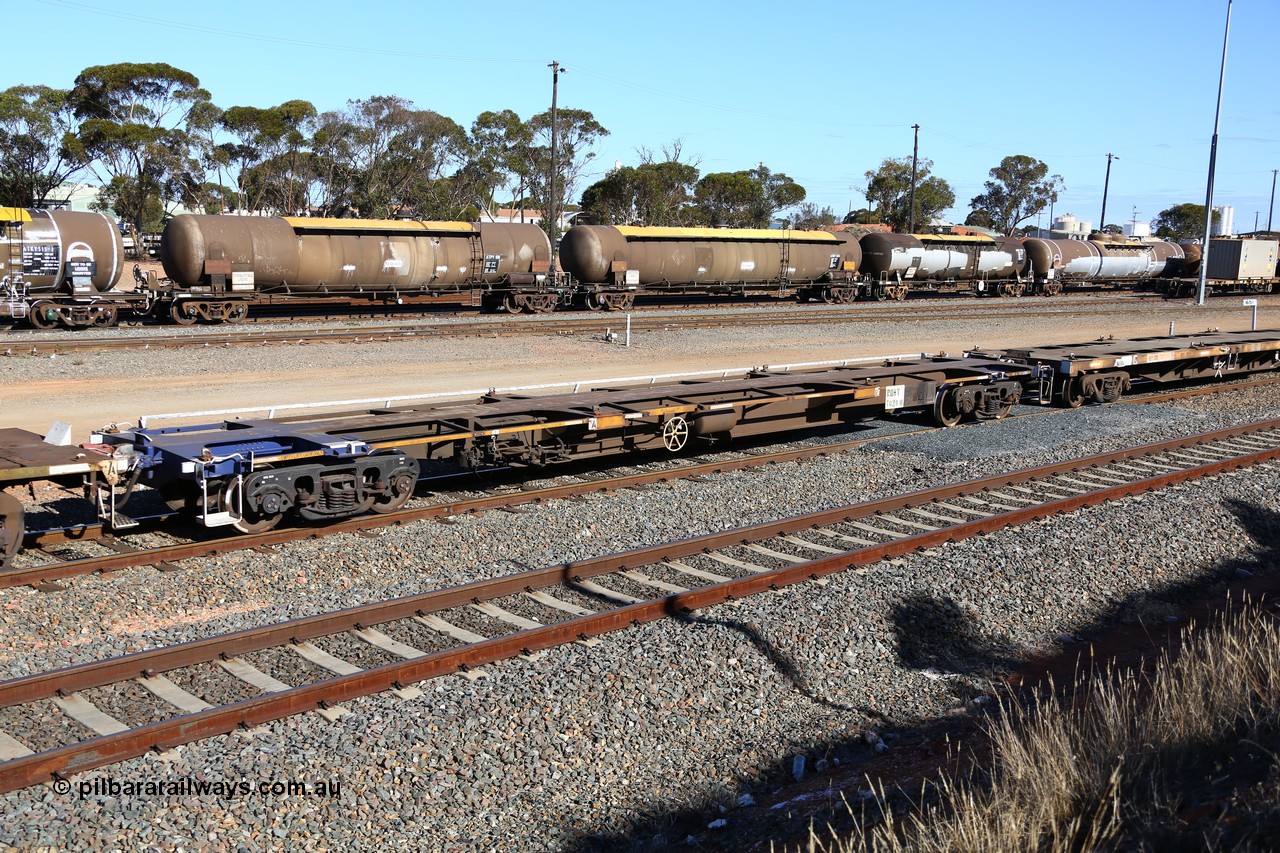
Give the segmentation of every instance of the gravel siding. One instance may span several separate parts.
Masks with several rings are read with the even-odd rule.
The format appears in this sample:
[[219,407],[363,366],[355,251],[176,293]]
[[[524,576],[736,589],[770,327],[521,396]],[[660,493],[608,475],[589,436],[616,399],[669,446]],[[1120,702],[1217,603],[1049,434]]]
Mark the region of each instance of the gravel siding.
[[[607,636],[594,649],[576,645],[489,667],[475,680],[453,677],[422,684],[423,696],[406,701],[385,694],[347,703],[350,713],[335,724],[311,714],[76,776],[70,795],[46,786],[0,796],[0,842],[73,848],[240,849],[610,850],[634,832],[638,850],[677,845],[691,832],[713,850],[734,831],[735,804],[779,788],[803,755],[809,768],[869,749],[863,735],[966,708],[1013,659],[1088,632],[1097,621],[1168,618],[1179,587],[1239,571],[1270,571],[1278,555],[1280,466],[1274,465],[1147,495],[895,560],[865,570]],[[4,597],[0,673],[8,677],[462,582],[761,521],[1268,417],[1280,412],[1280,393],[1270,388],[1142,407],[1097,407],[893,438],[828,458],[529,508],[387,530],[375,539],[350,535],[192,562],[177,574],[144,569],[74,580],[60,593],[13,590]],[[341,795],[76,795],[77,786],[181,778],[232,781],[339,781]],[[282,679],[304,676],[310,665],[284,652],[251,657]],[[146,698],[129,693],[111,699],[120,716],[147,718]],[[183,685],[219,700],[216,672],[199,672]],[[0,725],[18,735],[25,722],[0,715]],[[693,814],[697,822],[672,824],[676,813]]]

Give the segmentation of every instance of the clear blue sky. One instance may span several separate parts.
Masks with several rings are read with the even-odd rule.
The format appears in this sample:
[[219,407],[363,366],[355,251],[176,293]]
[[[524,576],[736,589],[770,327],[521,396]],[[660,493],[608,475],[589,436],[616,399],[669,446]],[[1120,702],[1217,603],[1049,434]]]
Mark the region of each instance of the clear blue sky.
[[[307,99],[322,111],[376,95],[397,95],[467,125],[482,111],[512,108],[525,118],[549,107],[552,58],[564,64],[559,103],[591,111],[608,130],[585,186],[617,162],[636,164],[638,147],[656,150],[678,138],[704,172],[746,169],[761,161],[806,186],[810,201],[840,211],[865,204],[857,188],[884,157],[911,155],[912,124],[920,123],[920,152],[956,190],[955,217],[962,219],[992,166],[1008,154],[1030,154],[1064,177],[1066,190],[1054,208],[1098,224],[1107,152],[1114,152],[1107,220],[1149,219],[1173,203],[1203,203],[1227,0],[1163,0],[1036,2],[910,0],[801,4],[746,2],[573,3],[286,0],[164,0],[24,0],[6,4],[2,88],[22,82],[68,88],[82,69],[103,63],[161,61],[194,73],[221,108]],[[1236,0],[1233,9],[1214,202],[1235,205],[1238,231],[1267,222],[1273,168],[1280,168],[1280,104],[1276,84],[1279,0]]]

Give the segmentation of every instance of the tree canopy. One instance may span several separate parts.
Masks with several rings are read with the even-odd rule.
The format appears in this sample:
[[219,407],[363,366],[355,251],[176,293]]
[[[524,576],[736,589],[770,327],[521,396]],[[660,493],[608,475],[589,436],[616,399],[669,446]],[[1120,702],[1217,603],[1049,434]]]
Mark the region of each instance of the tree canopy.
[[[888,224],[897,231],[907,231],[911,218],[911,157],[885,159],[877,170],[865,172],[868,184],[865,194],[869,203],[873,205],[880,221]],[[948,182],[929,174],[933,164],[930,159],[919,159],[917,165],[915,197],[916,210],[915,221],[917,229],[924,229],[930,220],[954,204],[955,196]]]
[[[40,86],[15,86],[0,93],[0,205],[31,206],[45,203],[52,191],[86,171],[101,188],[93,206],[145,230],[157,230],[179,205],[212,213],[473,219],[507,205],[539,210],[564,209],[577,197],[595,221],[679,226],[712,225],[765,228],[777,223],[808,228],[836,222],[832,210],[805,203],[806,190],[786,174],[763,165],[738,171],[705,174],[683,154],[679,139],[656,155],[640,148],[638,164],[618,167],[580,193],[580,184],[594,162],[596,143],[609,133],[589,111],[567,107],[556,111],[555,199],[551,199],[551,116],[549,110],[524,119],[512,110],[482,111],[469,126],[393,95],[377,95],[322,112],[307,100],[290,100],[275,106],[218,106],[193,74],[164,63],[121,63],[84,68],[67,91]],[[555,225],[542,218],[553,239]]]
[[695,188],[695,198],[702,224],[716,227],[767,228],[779,212],[804,200],[806,194],[805,189],[783,173],[774,173],[761,163],[754,169],[732,172],[710,173],[700,179]]
[[12,86],[0,93],[0,203],[19,207],[38,206],[45,203],[50,192],[86,165],[82,155],[66,146],[74,125],[73,112],[67,101],[68,92],[47,86]]
[[983,226],[1011,235],[1021,223],[1055,202],[1064,186],[1060,175],[1048,175],[1048,166],[1042,162],[1026,155],[1012,155],[1003,158],[1000,164],[990,170],[991,179],[985,182],[985,191],[972,199],[970,205],[973,211],[966,224],[979,225],[982,218],[979,214],[985,215]]
[[[700,177],[696,165],[680,161],[679,142],[663,151],[666,160],[654,163],[649,151],[641,150],[642,163],[636,167],[624,166],[615,169],[584,192],[582,198],[583,212],[594,222],[605,224],[632,224],[656,226],[701,226],[747,228],[768,228],[780,212],[803,201],[806,190],[783,173],[773,172],[761,163],[754,169],[731,172],[710,173]],[[832,222],[836,217],[828,210]]]
[[[1204,204],[1182,203],[1161,211],[1153,221],[1154,235],[1169,240],[1187,240],[1203,238],[1205,223],[1205,208]],[[1220,214],[1214,211],[1212,223],[1219,223]]]
[[191,162],[190,117],[207,118],[209,113],[195,110],[196,105],[210,102],[210,93],[200,88],[196,76],[164,63],[122,63],[91,67],[81,72],[68,96],[68,104],[80,122],[77,136],[66,145],[72,157],[91,163],[108,181],[98,203],[100,210],[114,208],[121,217],[137,226],[158,227],[162,199],[170,189],[182,189],[184,174],[199,167]]

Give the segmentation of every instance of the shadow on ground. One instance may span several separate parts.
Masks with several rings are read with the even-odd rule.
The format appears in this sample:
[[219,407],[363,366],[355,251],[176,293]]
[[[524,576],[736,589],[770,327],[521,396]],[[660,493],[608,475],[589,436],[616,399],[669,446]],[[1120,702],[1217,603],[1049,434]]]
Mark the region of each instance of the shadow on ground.
[[[673,850],[726,851],[805,849],[811,826],[852,833],[856,828],[852,812],[866,814],[865,827],[879,818],[875,802],[859,801],[857,781],[876,777],[907,747],[918,749],[923,756],[916,778],[935,775],[955,745],[943,746],[958,730],[976,731],[975,725],[995,703],[978,704],[964,682],[955,684],[954,699],[968,710],[959,718],[925,720],[894,732],[884,732],[878,712],[831,701],[811,686],[802,663],[771,643],[753,625],[733,620],[690,616],[688,620],[742,633],[797,691],[814,704],[862,716],[867,730],[880,730],[894,746],[879,755],[864,736],[817,745],[808,758],[808,767],[828,765],[799,786],[792,780],[792,758],[780,761],[754,780],[745,778],[692,806],[655,807],[633,825],[584,836],[565,848],[572,853]],[[1075,661],[1092,643],[1103,642],[1137,625],[1152,649],[1163,647],[1167,631],[1175,635],[1185,620],[1171,625],[1164,615],[1192,606],[1220,604],[1225,594],[1263,593],[1280,585],[1280,513],[1240,501],[1225,504],[1257,546],[1252,557],[1220,562],[1193,579],[1127,596],[1088,624],[1063,627],[1077,637],[1053,661]],[[891,615],[899,665],[908,669],[936,669],[999,680],[1012,670],[1044,671],[1046,660],[989,634],[953,600],[920,595],[901,602]],[[924,621],[932,623],[932,636],[926,641],[912,628]],[[828,778],[838,774],[847,787],[829,791]],[[736,798],[747,793],[761,803],[738,807]],[[1163,841],[1171,850],[1183,847],[1172,834]],[[1193,824],[1187,842],[1204,839]],[[906,794],[890,798],[907,805]],[[721,819],[725,824],[713,829],[708,825]],[[1180,756],[1169,756],[1170,763],[1177,766]],[[1189,754],[1204,745],[1187,745]]]

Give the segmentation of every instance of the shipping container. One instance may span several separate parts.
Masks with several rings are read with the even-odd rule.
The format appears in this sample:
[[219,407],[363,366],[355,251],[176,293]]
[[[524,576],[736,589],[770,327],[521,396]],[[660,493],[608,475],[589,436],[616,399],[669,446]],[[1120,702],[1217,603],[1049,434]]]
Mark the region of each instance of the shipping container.
[[1268,279],[1275,277],[1277,265],[1277,256],[1280,251],[1280,242],[1271,240],[1213,239],[1209,245],[1207,278],[1217,280],[1235,280]]

